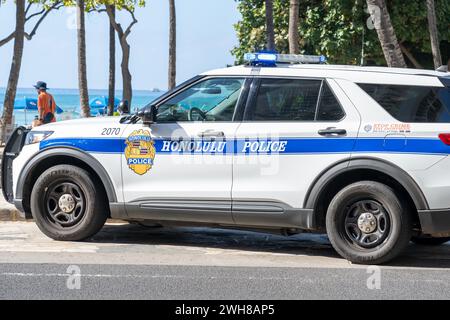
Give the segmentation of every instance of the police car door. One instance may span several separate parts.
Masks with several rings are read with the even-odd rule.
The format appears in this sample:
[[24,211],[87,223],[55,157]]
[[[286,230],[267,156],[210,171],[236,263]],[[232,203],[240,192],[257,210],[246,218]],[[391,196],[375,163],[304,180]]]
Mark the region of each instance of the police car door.
[[243,121],[236,134],[237,148],[233,169],[233,186],[232,190],[233,206],[233,217],[237,223],[251,225],[269,224],[273,226],[286,226],[284,218],[289,219],[287,212],[295,213],[297,209],[301,209],[308,189],[319,174],[332,164],[350,157],[360,125],[360,116],[345,94],[333,80],[317,79],[275,78],[259,78],[253,83]]
[[[157,115],[156,122],[148,126],[141,123],[129,124],[124,137],[126,145],[122,162],[123,186],[124,197],[129,213],[133,210],[133,216],[140,215],[144,218],[176,220],[191,220],[200,221],[204,219],[211,222],[231,223],[232,152],[230,148],[238,125],[233,119],[236,109],[241,102],[240,98],[245,82],[245,78],[227,77],[207,77],[199,80],[157,103]],[[212,219],[210,212],[218,213]]]

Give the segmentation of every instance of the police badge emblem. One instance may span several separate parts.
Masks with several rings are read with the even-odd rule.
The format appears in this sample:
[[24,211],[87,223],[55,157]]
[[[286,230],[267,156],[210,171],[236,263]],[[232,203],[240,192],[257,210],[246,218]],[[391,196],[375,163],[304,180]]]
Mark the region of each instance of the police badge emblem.
[[153,165],[154,160],[156,152],[154,145],[154,143],[148,130],[139,129],[132,132],[128,137],[126,141],[125,155],[127,162],[128,167],[136,173],[142,175],[149,171]]

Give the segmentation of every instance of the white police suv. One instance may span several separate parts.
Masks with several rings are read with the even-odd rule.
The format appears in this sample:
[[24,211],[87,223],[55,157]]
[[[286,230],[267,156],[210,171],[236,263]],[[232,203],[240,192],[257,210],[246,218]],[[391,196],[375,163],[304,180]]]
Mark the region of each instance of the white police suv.
[[33,217],[43,233],[56,240],[81,240],[98,233],[108,217],[143,223],[154,223],[162,225],[181,224],[232,227],[282,233],[288,235],[304,232],[326,232],[333,246],[340,255],[355,263],[383,263],[397,256],[411,241],[424,244],[439,244],[447,241],[450,233],[450,74],[446,72],[368,67],[335,66],[301,62],[323,62],[321,57],[261,54],[248,54],[249,65],[215,70],[197,76],[165,94],[135,115],[74,120],[49,124],[32,129],[18,128],[7,143],[2,161],[2,184],[4,196],[29,218]]

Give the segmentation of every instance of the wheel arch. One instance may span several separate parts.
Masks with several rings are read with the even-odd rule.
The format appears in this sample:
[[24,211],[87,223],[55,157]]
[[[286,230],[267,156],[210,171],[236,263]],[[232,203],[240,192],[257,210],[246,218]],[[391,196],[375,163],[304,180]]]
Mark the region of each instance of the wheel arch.
[[27,163],[22,170],[17,181],[16,194],[15,199],[22,199],[22,203],[23,209],[27,218],[31,218],[30,201],[31,191],[39,175],[50,167],[61,164],[70,164],[84,169],[92,174],[103,189],[109,203],[113,202],[117,202],[117,198],[114,187],[109,175],[97,159],[83,151],[72,147],[55,147],[53,148],[47,148],[34,155]]
[[344,160],[334,164],[322,171],[312,184],[307,193],[304,202],[303,207],[307,209],[314,209],[316,224],[319,228],[324,227],[324,222],[327,208],[331,200],[338,191],[351,183],[363,180],[372,180],[381,182],[387,184],[399,192],[400,196],[404,198],[414,212],[416,222],[420,224],[417,212],[417,210],[425,210],[429,209],[427,201],[419,186],[409,174],[399,167],[387,161],[379,159],[363,157]]

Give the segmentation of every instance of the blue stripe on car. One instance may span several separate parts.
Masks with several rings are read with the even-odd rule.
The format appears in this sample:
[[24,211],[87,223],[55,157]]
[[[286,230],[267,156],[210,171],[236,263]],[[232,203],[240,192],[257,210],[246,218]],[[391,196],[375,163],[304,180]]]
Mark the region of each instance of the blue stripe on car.
[[[412,138],[404,139],[390,138],[386,139],[382,138],[280,138],[278,139],[243,139],[227,140],[224,151],[218,153],[238,154],[268,154],[272,153],[287,154],[343,153],[348,153],[352,152],[361,153],[404,153],[427,154],[450,154],[450,146],[448,146],[438,139],[426,138]],[[123,153],[126,146],[126,139],[120,138],[56,138],[54,139],[47,139],[40,142],[40,149],[55,147],[71,147],[94,153]],[[255,142],[286,142],[284,150],[279,152],[263,151],[251,151],[247,144]],[[181,151],[176,153],[196,154],[197,153],[217,153],[207,151],[211,141],[191,140],[196,143],[200,142],[202,147],[191,151]],[[155,139],[155,148],[157,153],[170,153],[174,150],[168,150],[164,147],[164,141],[170,141],[171,144],[179,142],[177,139],[173,141],[160,139]]]

